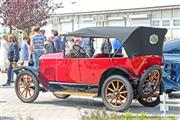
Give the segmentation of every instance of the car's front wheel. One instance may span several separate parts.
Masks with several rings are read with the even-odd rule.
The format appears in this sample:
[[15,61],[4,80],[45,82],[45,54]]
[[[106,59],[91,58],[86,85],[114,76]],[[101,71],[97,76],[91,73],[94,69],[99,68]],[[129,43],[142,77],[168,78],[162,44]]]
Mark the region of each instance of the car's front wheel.
[[130,105],[132,101],[133,97],[133,90],[131,85],[129,81],[125,77],[118,75],[113,75],[109,77],[105,80],[105,81],[102,86],[101,93],[102,99],[104,103],[105,106],[109,109],[115,111],[123,111],[127,109]]
[[24,71],[20,73],[19,74],[16,79],[15,84],[15,89],[17,97],[22,101],[26,103],[30,103],[35,101],[39,94],[39,84],[36,78],[31,72],[27,71]]

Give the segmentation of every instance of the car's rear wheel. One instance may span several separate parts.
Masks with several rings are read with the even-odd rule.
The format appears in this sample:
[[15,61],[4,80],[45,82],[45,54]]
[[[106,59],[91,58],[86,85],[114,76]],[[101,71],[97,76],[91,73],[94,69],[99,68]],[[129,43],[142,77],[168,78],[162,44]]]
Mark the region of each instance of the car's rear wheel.
[[160,95],[162,94],[163,90],[163,85],[161,81],[160,87],[158,87],[154,93],[150,96],[146,98],[138,97],[137,99],[139,102],[140,103],[145,106],[148,107],[154,107],[158,105],[159,105],[160,101]]
[[161,80],[161,76],[162,72],[160,66],[156,65],[153,65],[144,72],[139,82],[137,90],[138,92],[139,97],[142,98],[147,98],[153,95],[154,93],[158,88],[160,84]]
[[15,84],[15,89],[17,97],[23,102],[28,103],[34,102],[38,96],[39,94],[39,84],[36,78],[31,72],[27,71],[24,71],[20,73],[19,74],[16,79]]
[[56,98],[61,99],[65,99],[71,96],[67,94],[61,94],[54,92],[53,93],[53,94]]
[[106,79],[102,86],[101,93],[102,99],[104,103],[105,106],[109,109],[115,111],[123,111],[127,109],[130,105],[132,101],[133,97],[133,90],[131,85],[129,81],[125,77],[118,75],[113,75]]

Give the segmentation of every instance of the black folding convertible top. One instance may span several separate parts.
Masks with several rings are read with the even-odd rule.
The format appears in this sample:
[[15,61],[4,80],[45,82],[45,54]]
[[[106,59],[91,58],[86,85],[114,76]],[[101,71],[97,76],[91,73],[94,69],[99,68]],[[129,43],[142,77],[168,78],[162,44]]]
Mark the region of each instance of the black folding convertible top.
[[120,40],[123,45],[124,49],[125,49],[128,56],[129,57],[143,55],[162,55],[163,42],[165,37],[166,32],[167,34],[167,29],[160,28],[144,27],[89,27],[85,28],[66,34],[66,36],[86,37],[101,38],[116,38]]

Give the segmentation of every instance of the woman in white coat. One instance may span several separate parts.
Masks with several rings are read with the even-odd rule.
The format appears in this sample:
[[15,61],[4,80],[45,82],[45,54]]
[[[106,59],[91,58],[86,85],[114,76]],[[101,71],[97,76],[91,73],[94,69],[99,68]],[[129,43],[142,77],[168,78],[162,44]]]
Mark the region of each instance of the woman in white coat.
[[9,46],[7,41],[7,37],[8,36],[4,35],[0,37],[1,44],[0,51],[0,66],[1,72],[6,72],[8,64],[8,50]]

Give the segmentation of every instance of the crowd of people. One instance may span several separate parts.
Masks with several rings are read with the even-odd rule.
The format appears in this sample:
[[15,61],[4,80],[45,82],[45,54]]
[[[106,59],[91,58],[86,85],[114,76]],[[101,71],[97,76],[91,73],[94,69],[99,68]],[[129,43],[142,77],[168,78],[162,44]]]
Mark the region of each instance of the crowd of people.
[[39,65],[39,58],[45,53],[51,53],[62,52],[63,48],[62,42],[60,36],[59,38],[58,32],[54,30],[52,31],[52,35],[47,38],[45,35],[45,30],[39,30],[41,29],[37,26],[33,26],[31,32],[29,36],[24,36],[21,44],[20,45],[15,35],[12,34],[8,35],[4,35],[0,36],[0,40],[1,44],[0,51],[1,56],[0,63],[0,69],[2,73],[7,73],[7,82],[2,86],[10,86],[10,85],[13,81],[13,68],[15,68],[19,65],[24,66],[29,65],[31,60],[33,61],[33,67],[36,71],[38,69]]
[[[47,37],[45,35],[45,30],[40,30],[41,29],[37,26],[33,26],[31,32],[29,36],[24,36],[22,41],[20,45],[15,35],[9,34],[11,35],[4,35],[0,37],[1,44],[0,53],[2,57],[1,56],[0,63],[0,69],[2,73],[6,73],[7,71],[7,82],[2,86],[10,86],[13,81],[13,69],[17,67],[18,65],[23,66],[33,66],[33,70],[38,70],[39,66],[39,59],[43,54],[48,53],[54,53],[63,52],[65,45],[62,38],[59,36],[58,31],[54,30],[51,31],[51,36]],[[70,40],[70,41],[72,45],[76,45],[81,47],[85,51],[89,58],[93,56],[95,52],[94,43],[94,39],[92,38],[83,38],[75,37]],[[113,48],[115,52],[120,53],[122,53],[122,46],[119,40],[115,39],[111,43],[109,39],[105,39],[102,44],[101,47],[101,51],[103,54],[107,54],[111,53],[112,49]],[[75,54],[73,50],[70,50],[69,55],[69,56],[74,57],[71,53]],[[75,57],[77,57],[76,54]]]

